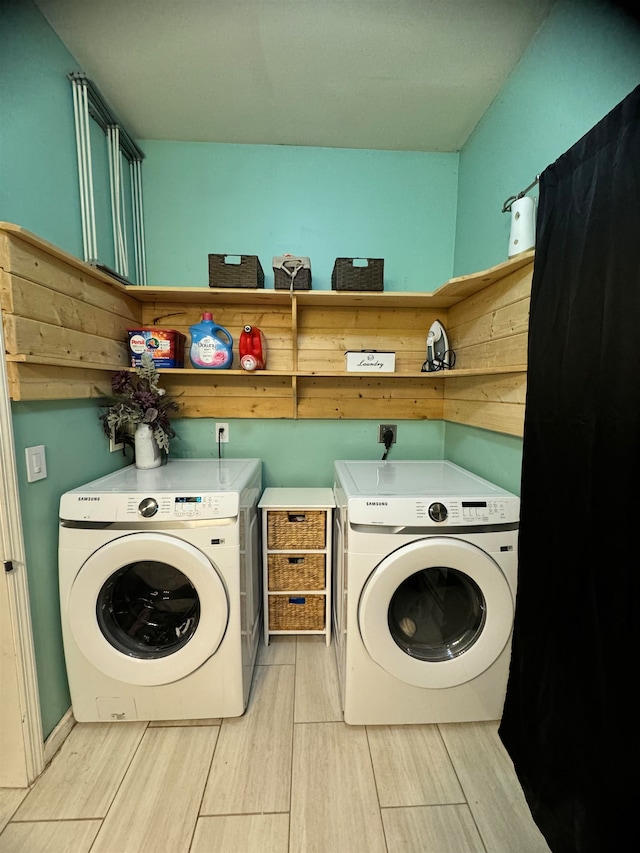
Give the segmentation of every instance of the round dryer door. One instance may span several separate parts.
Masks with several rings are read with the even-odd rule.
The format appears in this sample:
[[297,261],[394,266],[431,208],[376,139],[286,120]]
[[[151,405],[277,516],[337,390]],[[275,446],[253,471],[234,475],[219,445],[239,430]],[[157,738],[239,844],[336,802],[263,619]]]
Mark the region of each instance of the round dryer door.
[[362,592],[358,609],[359,627],[364,644],[370,656],[391,675],[411,685],[428,688],[446,688],[466,683],[479,675],[494,663],[506,646],[513,626],[514,604],[509,584],[497,563],[483,550],[467,542],[445,537],[431,537],[402,546],[379,563],[368,579]]
[[108,676],[123,682],[139,685],[160,685],[176,681],[192,673],[217,651],[225,633],[229,616],[229,607],[225,587],[216,569],[203,553],[188,543],[160,533],[135,533],[113,540],[99,549],[83,564],[70,591],[68,613],[71,630],[80,650],[95,667]]

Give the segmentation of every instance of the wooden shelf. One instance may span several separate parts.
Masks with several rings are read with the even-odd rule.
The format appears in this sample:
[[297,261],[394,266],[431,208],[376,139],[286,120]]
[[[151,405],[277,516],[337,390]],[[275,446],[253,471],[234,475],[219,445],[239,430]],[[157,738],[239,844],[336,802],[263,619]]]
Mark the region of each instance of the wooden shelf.
[[158,287],[142,286],[124,286],[125,292],[141,302],[154,302],[177,301],[189,304],[200,303],[207,293],[215,303],[260,304],[269,305],[278,304],[287,305],[294,299],[301,305],[343,307],[367,306],[373,304],[385,308],[449,308],[466,298],[499,281],[511,273],[532,263],[535,252],[531,250],[487,270],[451,279],[434,292],[351,292],[324,290],[295,291],[268,289],[204,288],[165,286]]
[[[0,222],[0,294],[10,392],[13,400],[46,400],[97,397],[110,392],[110,374],[130,365],[126,329],[148,326],[177,329],[188,337],[189,328],[206,310],[237,339],[245,323],[261,328],[267,341],[267,371],[220,370],[199,370],[189,367],[161,371],[167,392],[180,395],[181,414],[188,417],[269,418],[445,419],[517,435],[522,433],[526,384],[527,330],[533,255],[532,250],[481,272],[452,279],[433,293],[298,291],[259,289],[127,286],[15,225]],[[444,324],[457,360],[453,370],[424,373],[420,370],[425,357],[427,331],[435,318]],[[364,374],[344,371],[344,352],[367,349],[396,352],[395,373]]]
[[[224,369],[162,368],[157,372],[163,375],[176,375],[180,376],[193,375],[204,377],[205,374],[221,379],[240,376],[251,378],[277,376],[307,378],[307,377],[378,378],[443,379],[452,379],[465,377],[517,373],[526,372],[527,367],[524,363],[516,365],[480,368],[455,369],[429,372],[378,373],[374,374],[361,372],[331,371],[274,371],[267,369],[263,370],[249,371],[233,369]],[[23,357],[19,357],[12,360],[31,360]],[[87,366],[81,362],[73,366]],[[129,370],[133,372],[136,368],[130,367]],[[51,361],[50,363],[64,363]]]
[[365,307],[374,303],[385,310],[396,308],[448,308],[457,303],[460,297],[437,292],[422,293],[394,292],[338,292],[329,290],[315,291],[284,291],[272,289],[253,289],[172,287],[124,286],[124,292],[143,303],[166,302],[188,304],[198,304],[208,300],[215,304],[227,304],[231,303],[253,306],[271,306],[275,305],[290,306],[294,303],[302,306]]

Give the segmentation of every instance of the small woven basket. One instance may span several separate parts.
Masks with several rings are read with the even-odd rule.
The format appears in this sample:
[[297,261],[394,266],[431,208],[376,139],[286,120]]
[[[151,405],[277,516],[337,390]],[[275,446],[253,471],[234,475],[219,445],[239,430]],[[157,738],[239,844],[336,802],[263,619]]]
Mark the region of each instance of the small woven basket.
[[271,595],[269,599],[269,630],[275,631],[279,630],[302,631],[323,631],[325,626],[325,597],[318,595],[297,596],[285,595]]
[[298,271],[293,278],[293,288],[292,285],[292,278],[283,269],[274,268],[274,288],[277,290],[291,290],[298,291],[311,289],[311,269],[302,268]]
[[272,265],[274,274],[274,288],[277,290],[292,290],[294,291],[311,289],[311,263],[308,257],[295,256],[287,254],[273,257]]
[[269,554],[267,558],[268,568],[268,591],[303,590],[323,590],[325,586],[325,554],[320,553],[316,554]]
[[264,288],[264,272],[257,256],[253,256],[218,254],[209,254],[209,287],[239,288]]
[[269,550],[290,550],[321,549],[325,547],[326,535],[325,531],[326,517],[326,511],[268,511],[267,516],[267,546]]
[[[372,259],[336,258],[331,280],[332,290],[341,291],[384,291],[384,259]],[[359,264],[366,261],[366,265]]]

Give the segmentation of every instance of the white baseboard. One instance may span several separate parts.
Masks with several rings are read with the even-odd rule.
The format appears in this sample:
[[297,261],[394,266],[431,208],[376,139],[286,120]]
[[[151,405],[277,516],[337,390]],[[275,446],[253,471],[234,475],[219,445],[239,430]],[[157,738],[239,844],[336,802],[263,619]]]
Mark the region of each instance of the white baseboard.
[[64,742],[76,723],[71,706],[46,740],[44,746],[44,751],[45,767],[49,764]]

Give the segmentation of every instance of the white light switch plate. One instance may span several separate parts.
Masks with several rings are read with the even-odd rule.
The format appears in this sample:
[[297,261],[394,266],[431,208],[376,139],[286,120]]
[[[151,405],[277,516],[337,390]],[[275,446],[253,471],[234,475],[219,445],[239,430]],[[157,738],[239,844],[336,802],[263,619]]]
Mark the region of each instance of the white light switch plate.
[[27,481],[32,482],[43,479],[47,477],[45,446],[41,445],[25,448],[27,475]]

